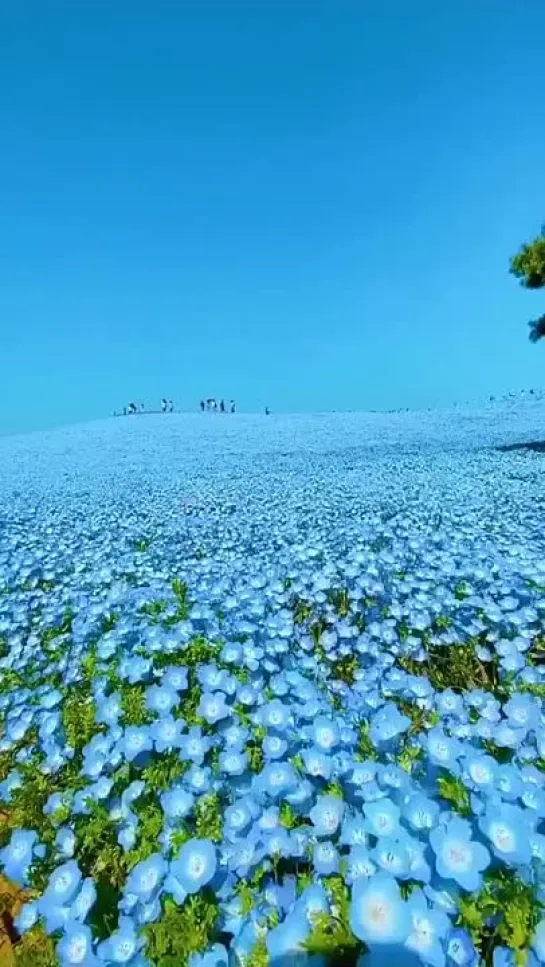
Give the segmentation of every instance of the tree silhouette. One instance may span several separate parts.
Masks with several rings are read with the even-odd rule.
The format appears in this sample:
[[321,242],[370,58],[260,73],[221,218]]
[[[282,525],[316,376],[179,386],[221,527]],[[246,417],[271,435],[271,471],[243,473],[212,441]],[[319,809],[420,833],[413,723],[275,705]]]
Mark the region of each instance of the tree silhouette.
[[[541,230],[541,234],[531,242],[524,244],[516,255],[511,258],[510,265],[510,270],[513,275],[520,280],[522,285],[529,289],[545,288],[545,224]],[[534,343],[545,337],[545,313],[537,319],[529,322],[530,329],[529,338]]]

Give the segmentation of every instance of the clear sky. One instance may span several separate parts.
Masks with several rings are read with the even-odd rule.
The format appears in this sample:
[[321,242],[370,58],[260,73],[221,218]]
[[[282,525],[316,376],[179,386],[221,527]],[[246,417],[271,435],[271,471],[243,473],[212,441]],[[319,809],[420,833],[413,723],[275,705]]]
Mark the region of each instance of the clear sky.
[[545,385],[545,348],[528,343],[526,322],[544,310],[543,294],[525,292],[507,272],[508,258],[545,220],[545,136],[543,86],[545,3],[541,0],[46,0],[2,3],[0,28],[0,433],[106,416],[130,400],[156,405],[165,394],[181,409],[194,409],[202,396],[235,397],[240,409],[317,410],[427,406]]

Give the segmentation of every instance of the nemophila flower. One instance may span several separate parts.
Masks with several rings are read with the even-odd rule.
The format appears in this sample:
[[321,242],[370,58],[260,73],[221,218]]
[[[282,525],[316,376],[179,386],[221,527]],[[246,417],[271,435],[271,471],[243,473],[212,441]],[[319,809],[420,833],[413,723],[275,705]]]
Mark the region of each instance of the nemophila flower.
[[371,720],[369,728],[369,737],[375,746],[386,743],[407,731],[411,724],[411,720],[400,712],[395,703],[386,703],[382,708],[377,711]]
[[164,669],[161,681],[163,685],[178,692],[186,691],[188,687],[188,669],[184,666],[169,666]]
[[82,881],[79,889],[75,897],[70,906],[70,917],[75,920],[84,921],[94,905],[97,899],[97,891],[92,877],[87,877]]
[[346,872],[345,877],[346,881],[349,885],[361,878],[370,878],[377,870],[377,865],[373,861],[367,847],[360,845],[354,845],[350,849],[346,862]]
[[325,780],[330,780],[333,769],[333,760],[330,756],[325,754],[315,747],[305,749],[301,752],[305,770],[308,774],[314,778],[322,778]]
[[163,715],[153,723],[150,728],[150,732],[156,751],[161,754],[161,753],[175,749],[180,748],[183,731],[185,726],[183,720],[179,719],[175,719],[170,715]]
[[438,712],[443,716],[449,716],[458,717],[462,715],[464,711],[463,697],[448,687],[438,694],[435,701]]
[[396,880],[387,874],[378,873],[368,879],[359,879],[353,883],[350,907],[350,926],[355,936],[371,948],[375,945],[404,943],[409,933],[411,922],[407,905],[403,900]]
[[433,728],[427,733],[426,742],[429,759],[432,764],[436,766],[440,766],[454,773],[458,772],[458,764],[457,759],[462,750],[460,743],[456,740],[446,735],[442,729],[438,728]]
[[43,848],[39,845],[37,832],[30,830],[16,830],[12,832],[9,844],[0,851],[0,865],[6,878],[18,885],[27,885],[29,872],[33,859],[43,854]]
[[265,856],[267,851],[264,844],[263,837],[251,830],[250,833],[246,835],[225,851],[225,857],[229,869],[237,874],[238,877],[245,878],[259,865]]
[[178,881],[188,894],[195,893],[212,880],[217,868],[217,858],[216,849],[213,843],[206,839],[191,839],[183,844],[176,859],[171,862],[169,871]]
[[147,709],[160,715],[164,715],[170,713],[174,707],[178,705],[179,701],[179,696],[174,688],[163,683],[160,685],[153,685],[147,688],[145,697]]
[[25,902],[14,918],[14,924],[20,934],[23,935],[33,928],[37,924],[39,917],[38,900]]
[[479,955],[468,932],[462,928],[452,929],[447,938],[446,944],[447,962],[458,967],[476,967],[479,962]]
[[310,819],[313,825],[315,835],[319,837],[333,837],[337,832],[341,823],[345,808],[344,802],[336,796],[326,795],[319,795],[310,813]]
[[453,879],[466,890],[473,892],[479,889],[482,881],[482,871],[487,868],[490,863],[490,855],[488,850],[480,843],[472,839],[472,829],[469,823],[462,819],[455,817],[440,825],[430,833],[430,843],[435,854],[435,863],[438,874],[445,879]]
[[250,730],[238,724],[230,724],[225,727],[222,732],[222,736],[225,748],[226,749],[242,751],[247,742],[250,737]]
[[231,709],[226,703],[224,692],[209,692],[202,695],[198,706],[197,713],[209,724],[213,724],[227,717],[231,714]]
[[133,961],[145,945],[145,938],[138,934],[134,920],[129,917],[121,916],[119,922],[118,929],[107,939],[98,944],[97,953],[99,959],[107,964],[126,964],[132,967]]
[[272,762],[267,764],[258,777],[260,787],[266,795],[272,798],[281,798],[289,791],[294,789],[297,785],[298,781],[297,775],[293,767],[290,763],[282,762]]
[[374,802],[366,803],[364,807],[364,812],[366,820],[366,826],[368,830],[373,836],[380,837],[393,835],[399,829],[400,812],[400,808],[389,799],[384,798]]
[[409,861],[405,837],[397,835],[383,836],[378,839],[376,846],[372,849],[370,854],[377,867],[395,876],[399,879],[407,877],[409,870]]
[[268,931],[266,938],[266,944],[269,961],[272,967],[283,965],[287,963],[296,962],[297,955],[303,954],[305,941],[310,933],[310,926],[306,917],[295,912],[291,912],[279,925]]
[[474,752],[465,756],[462,761],[462,780],[468,787],[477,791],[488,791],[494,788],[498,768],[496,760],[491,756]]
[[122,706],[121,693],[115,692],[110,695],[97,701],[96,708],[95,721],[99,724],[112,725],[117,724],[122,712]]
[[63,826],[58,828],[55,839],[55,847],[59,855],[68,859],[72,857],[75,849],[76,839],[73,829],[67,826]]
[[189,790],[196,795],[202,795],[210,791],[212,787],[212,771],[210,767],[197,766],[194,763],[184,775],[184,781]]
[[292,847],[290,834],[283,826],[279,826],[263,835],[263,844],[266,851],[271,857],[289,857],[292,851]]
[[178,785],[172,787],[161,794],[160,799],[161,806],[166,816],[171,820],[176,820],[183,819],[188,816],[192,809],[194,804],[194,796],[182,786]]
[[289,706],[278,699],[274,699],[261,707],[258,714],[260,722],[264,728],[274,730],[277,732],[282,733],[286,730],[290,722],[291,715]]
[[530,819],[531,814],[527,811],[512,805],[503,804],[499,806],[490,806],[479,820],[479,826],[496,856],[508,864],[517,865],[529,862],[531,854],[529,834],[533,831]]
[[211,747],[211,739],[203,734],[199,727],[192,727],[186,735],[182,736],[180,743],[180,757],[182,761],[192,761],[198,765],[202,765],[206,754]]
[[282,737],[273,734],[265,736],[262,746],[264,756],[268,759],[278,759],[283,757],[288,748],[288,742]]
[[411,796],[404,804],[402,810],[403,817],[412,828],[417,831],[426,831],[435,827],[440,810],[439,804],[430,798],[422,794],[418,793]]
[[232,776],[242,776],[246,771],[248,767],[248,756],[246,752],[236,749],[229,749],[221,752],[218,761],[220,771],[224,774]]
[[241,799],[226,808],[224,815],[224,835],[230,839],[235,839],[244,834],[251,826],[253,819],[252,813],[246,800]]
[[315,746],[322,752],[328,754],[337,748],[340,740],[340,734],[338,726],[335,721],[324,716],[318,716],[314,722],[311,729],[311,739]]
[[443,967],[445,962],[444,941],[452,926],[448,917],[443,911],[429,907],[425,896],[421,890],[415,890],[410,896],[407,903],[409,909],[410,923],[409,933],[405,943],[406,948],[417,954],[421,962],[433,965],[433,967]]
[[0,782],[0,800],[6,803],[10,802],[14,791],[21,787],[23,781],[21,773],[17,770],[12,770],[3,782]]
[[138,897],[139,901],[146,903],[150,901],[154,894],[159,890],[168,870],[168,866],[167,862],[160,853],[154,853],[145,860],[137,864],[131,871],[125,885],[125,890],[129,893],[133,894]]
[[117,834],[117,842],[126,851],[130,850],[135,846],[138,833],[138,821],[136,817],[129,817],[127,821],[122,825]]
[[89,927],[77,921],[69,921],[65,924],[63,935],[57,945],[56,951],[61,967],[99,967],[100,962],[93,951],[93,938]]
[[330,904],[328,896],[323,886],[319,883],[315,883],[305,888],[296,901],[295,906],[296,911],[304,913],[311,926],[317,914],[330,912]]
[[514,766],[507,764],[497,766],[495,782],[495,786],[501,795],[503,799],[509,802],[514,802],[519,798],[523,791],[523,784],[518,770]]
[[128,762],[132,762],[144,754],[151,751],[153,747],[153,741],[150,727],[146,726],[127,726],[120,741],[120,750],[123,756]]
[[365,820],[363,815],[345,815],[342,824],[339,837],[339,843],[343,845],[352,846],[367,846],[369,839]]
[[543,918],[538,923],[533,934],[531,942],[531,947],[537,958],[540,963],[545,963],[545,918]]

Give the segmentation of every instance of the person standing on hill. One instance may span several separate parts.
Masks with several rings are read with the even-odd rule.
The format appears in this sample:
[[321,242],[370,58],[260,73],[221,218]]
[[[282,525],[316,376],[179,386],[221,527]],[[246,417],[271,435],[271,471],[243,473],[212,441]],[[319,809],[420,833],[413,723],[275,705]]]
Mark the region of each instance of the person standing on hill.
[[167,401],[164,397],[161,401],[161,409],[164,414],[167,410]]
[[231,405],[230,403],[231,409],[231,414],[235,414],[236,410],[236,405],[234,400],[231,400]]
[[220,409],[221,413],[225,413],[226,412],[225,401],[222,399],[220,403]]

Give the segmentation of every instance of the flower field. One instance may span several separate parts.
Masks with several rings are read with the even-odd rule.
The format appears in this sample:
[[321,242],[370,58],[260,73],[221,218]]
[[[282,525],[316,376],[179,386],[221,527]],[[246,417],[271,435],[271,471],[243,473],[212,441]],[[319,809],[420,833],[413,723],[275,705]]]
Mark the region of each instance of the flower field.
[[534,967],[545,962],[545,455],[495,450],[496,445],[545,437],[545,399],[527,398],[436,412],[281,418],[152,416],[3,439],[0,448],[0,964],[24,967],[224,967],[356,965],[360,967]]

